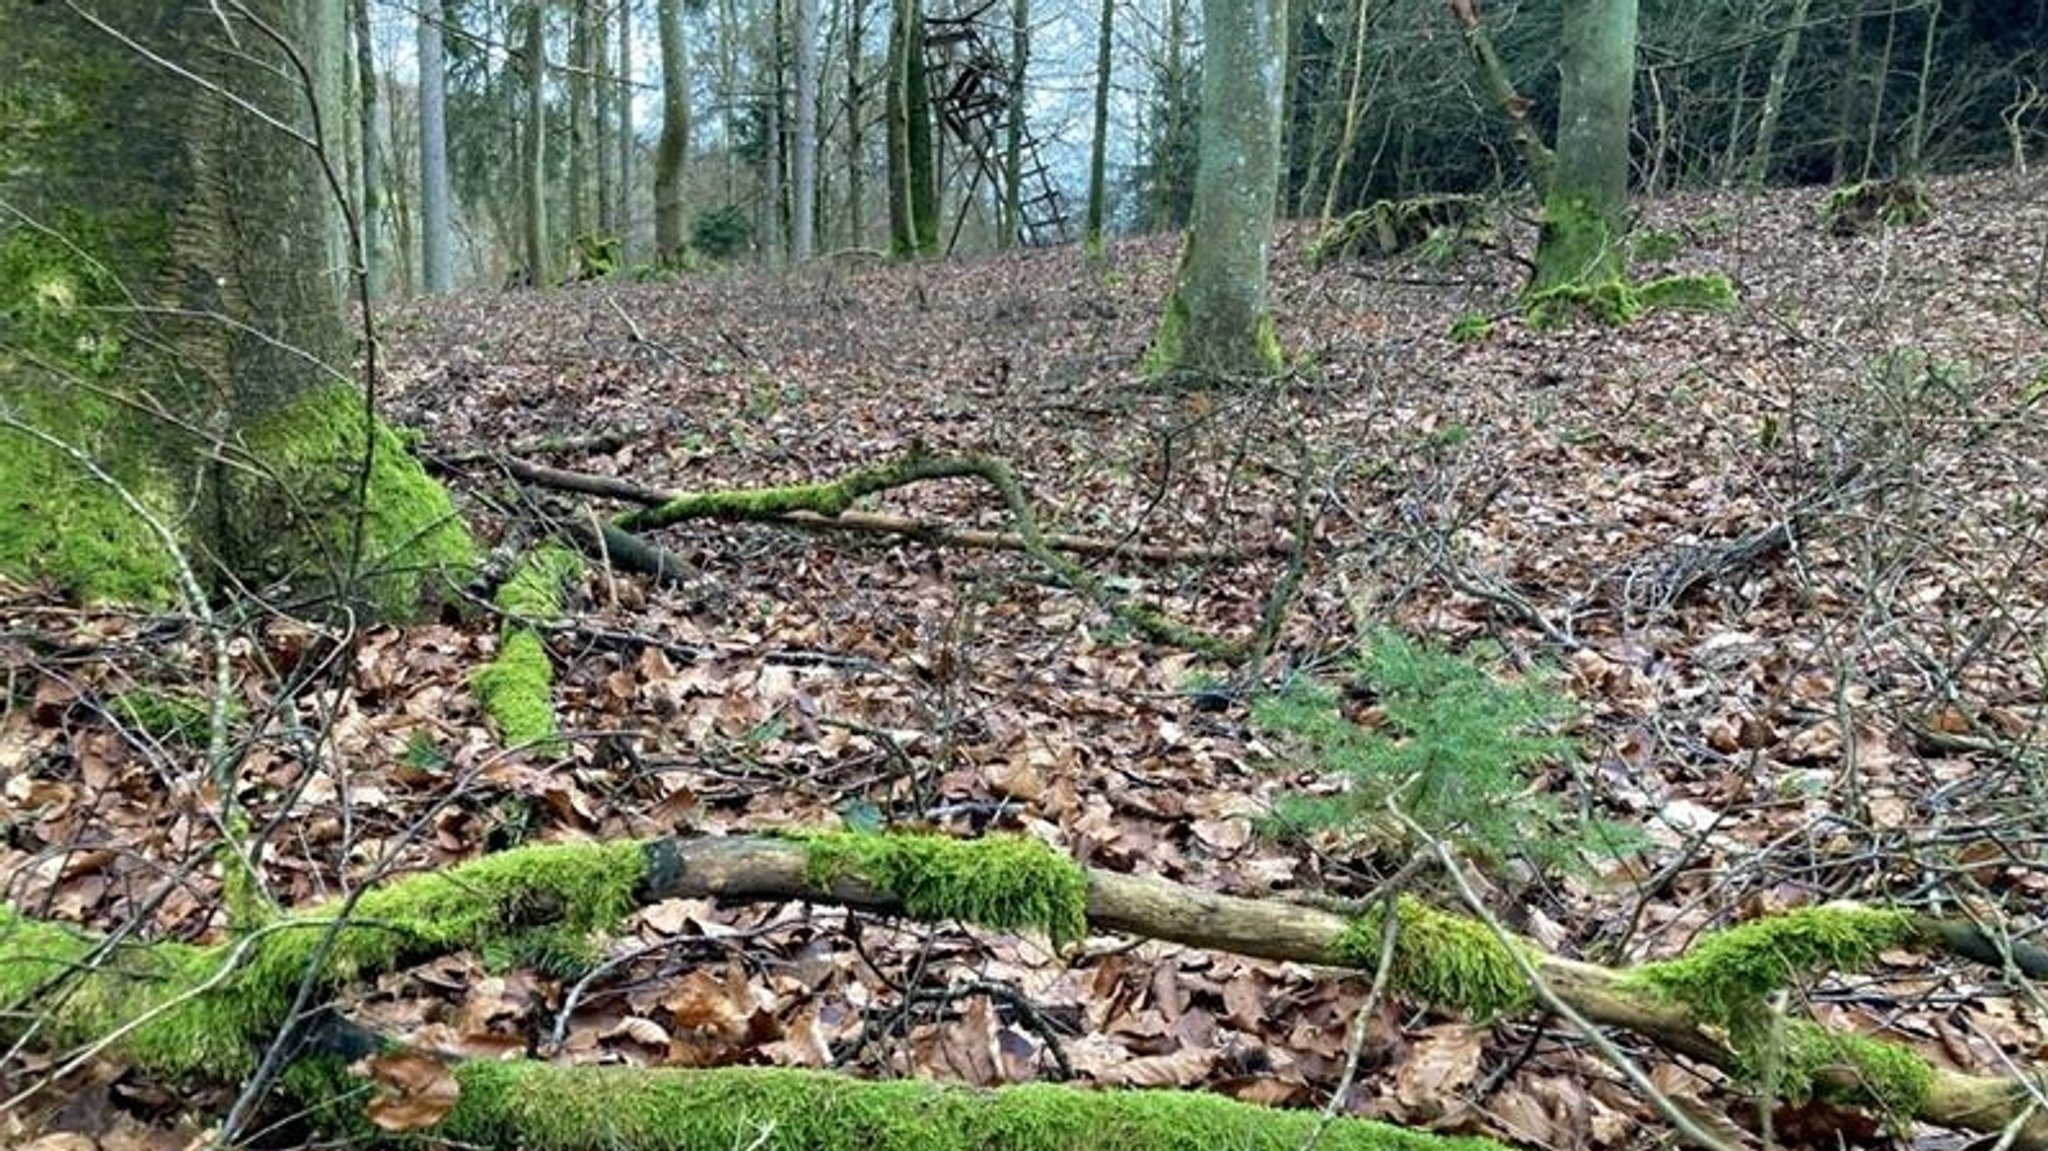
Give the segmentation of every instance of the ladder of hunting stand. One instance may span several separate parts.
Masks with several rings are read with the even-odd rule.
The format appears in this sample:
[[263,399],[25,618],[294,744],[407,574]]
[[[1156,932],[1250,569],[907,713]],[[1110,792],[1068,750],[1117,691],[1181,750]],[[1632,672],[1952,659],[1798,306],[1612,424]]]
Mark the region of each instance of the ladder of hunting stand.
[[1022,93],[1015,91],[1009,64],[995,53],[979,32],[976,19],[993,4],[985,4],[966,15],[926,18],[924,44],[927,81],[931,104],[952,138],[965,148],[977,166],[951,233],[956,240],[968,206],[984,177],[1000,197],[1005,185],[1004,164],[1012,108],[1018,108],[1019,158],[1019,241],[1032,246],[1061,243],[1068,238],[1066,202],[1021,114]]

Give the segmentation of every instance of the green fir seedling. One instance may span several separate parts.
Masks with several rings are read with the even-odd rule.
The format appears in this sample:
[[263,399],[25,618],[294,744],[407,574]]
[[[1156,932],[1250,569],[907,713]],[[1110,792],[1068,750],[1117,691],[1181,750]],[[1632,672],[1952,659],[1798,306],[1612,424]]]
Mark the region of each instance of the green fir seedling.
[[1573,710],[1570,700],[1532,679],[1499,680],[1473,662],[1388,630],[1372,635],[1355,668],[1357,680],[1377,698],[1379,719],[1368,726],[1345,717],[1338,694],[1326,685],[1306,678],[1254,704],[1254,720],[1262,729],[1291,740],[1312,764],[1342,779],[1340,790],[1283,792],[1275,801],[1273,823],[1285,836],[1304,837],[1334,830],[1360,842],[1411,850],[1417,846],[1391,816],[1389,801],[1426,833],[1446,840],[1470,855],[1495,862],[1519,856],[1544,866],[1578,867],[1589,853],[1608,854],[1631,839],[1603,822],[1572,817],[1553,798],[1532,792],[1533,772],[1544,765],[1567,762],[1577,754],[1574,742],[1556,731]]

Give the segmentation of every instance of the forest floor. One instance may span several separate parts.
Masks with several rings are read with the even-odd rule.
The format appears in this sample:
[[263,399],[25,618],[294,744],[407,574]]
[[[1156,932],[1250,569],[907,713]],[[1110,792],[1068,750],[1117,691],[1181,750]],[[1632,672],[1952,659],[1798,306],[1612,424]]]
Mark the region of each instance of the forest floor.
[[[1562,875],[1501,859],[1485,870],[1494,908],[1548,949],[1613,963],[1675,953],[1703,928],[1837,898],[1969,908],[2029,934],[2048,883],[2048,420],[2048,185],[1991,175],[1937,182],[1932,223],[1846,239],[1816,227],[1819,190],[1680,196],[1645,204],[1637,231],[1665,249],[1638,271],[1726,271],[1742,296],[1732,313],[1654,313],[1626,327],[1530,331],[1512,313],[1521,266],[1501,253],[1304,267],[1305,229],[1274,248],[1276,317],[1296,370],[1281,382],[1202,392],[1148,387],[1135,373],[1175,264],[1173,239],[1118,241],[1100,267],[1067,248],[903,267],[842,255],[784,275],[748,272],[402,303],[379,314],[386,411],[439,456],[617,430],[611,449],[535,458],[660,489],[695,490],[815,481],[912,451],[990,453],[1015,467],[1046,529],[1250,557],[1190,564],[1090,559],[1117,587],[1188,622],[1239,638],[1253,630],[1304,508],[1312,526],[1303,591],[1255,682],[1224,683],[1202,659],[1146,641],[1020,555],[868,534],[700,521],[653,534],[692,566],[679,588],[593,575],[551,641],[566,754],[504,755],[466,681],[497,643],[488,616],[363,634],[347,681],[284,666],[308,647],[309,625],[252,619],[239,667],[247,715],[269,715],[242,771],[243,801],[268,832],[264,876],[288,904],[332,894],[340,877],[440,865],[517,841],[770,830],[862,813],[959,832],[1021,828],[1098,865],[1255,897],[1361,896],[1409,860],[1334,833],[1293,844],[1256,833],[1275,794],[1335,783],[1250,714],[1257,693],[1309,673],[1340,680],[1369,629],[1392,626],[1570,695],[1580,756],[1530,781],[1562,802],[1643,829],[1640,851]],[[1041,941],[868,921],[825,907],[723,907],[676,900],[641,913],[556,1036],[575,1058],[695,1064],[779,1062],[994,1083],[1050,1076],[1052,1043],[1084,1081],[1202,1087],[1257,1101],[1321,1107],[1340,1080],[1348,1026],[1368,981],[1178,947],[1094,939],[1081,956],[1054,957]],[[0,869],[12,900],[35,913],[196,938],[221,923],[197,751],[122,728],[102,702],[138,684],[204,684],[198,640],[139,617],[80,612],[22,588],[0,588],[0,637],[35,703],[0,717]],[[1345,1110],[1558,1149],[1661,1145],[1662,1121],[1576,1037],[1520,1019],[1487,1026],[1382,1004]],[[1901,955],[1888,973],[1807,989],[1816,1016],[1910,1042],[1937,1061],[1991,1073],[2048,1045],[2048,1012],[1996,978]],[[355,1016],[440,1050],[497,1054],[558,1026],[559,987],[464,955],[365,990]],[[513,549],[546,534],[542,503],[478,458],[451,480],[482,533]],[[864,508],[992,531],[1010,523],[989,489],[949,480],[888,492]],[[1634,1048],[1664,1088],[1754,1128],[1756,1115],[1710,1078]],[[107,1147],[162,1098],[115,1083]],[[1495,321],[1482,339],[1450,337],[1465,316]],[[1807,1140],[1788,1110],[1774,1137]]]

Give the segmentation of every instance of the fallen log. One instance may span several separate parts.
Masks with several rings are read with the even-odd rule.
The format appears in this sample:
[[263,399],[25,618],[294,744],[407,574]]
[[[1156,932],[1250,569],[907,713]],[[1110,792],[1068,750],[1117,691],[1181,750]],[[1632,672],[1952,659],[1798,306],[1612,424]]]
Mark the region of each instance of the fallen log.
[[[960,920],[997,930],[1041,932],[1062,948],[1091,932],[1125,933],[1265,958],[1344,968],[1372,968],[1382,948],[1387,902],[1350,915],[1280,900],[1223,896],[1158,879],[1083,868],[1038,841],[1008,835],[964,842],[939,836],[835,832],[784,838],[678,839],[533,847],[487,856],[443,873],[405,877],[362,893],[355,902],[261,925],[228,944],[115,944],[0,908],[1,1033],[48,1048],[77,1043],[119,1052],[161,1074],[196,1075],[232,1083],[252,1066],[256,1049],[294,1027],[290,1008],[303,979],[329,989],[449,950],[531,944],[531,936],[601,930],[638,905],[673,897],[822,902],[931,921]],[[1796,1019],[1764,1020],[1768,997],[1802,979],[1857,968],[1898,947],[1979,956],[1990,954],[1982,930],[1893,910],[1847,906],[1804,909],[1703,936],[1679,958],[1612,969],[1542,952],[1532,944],[1404,896],[1396,902],[1390,985],[1404,998],[1485,1017],[1536,1009],[1529,970],[1548,992],[1594,1023],[1626,1028],[1752,1084],[1768,1058],[1776,1088],[1964,1131],[2006,1134],[2016,1148],[2048,1148],[2048,1118],[2036,1113],[2027,1081],[1938,1068],[1906,1045]],[[2023,967],[2048,960],[2030,952],[2008,958]],[[606,1090],[631,1091],[629,1078]]]

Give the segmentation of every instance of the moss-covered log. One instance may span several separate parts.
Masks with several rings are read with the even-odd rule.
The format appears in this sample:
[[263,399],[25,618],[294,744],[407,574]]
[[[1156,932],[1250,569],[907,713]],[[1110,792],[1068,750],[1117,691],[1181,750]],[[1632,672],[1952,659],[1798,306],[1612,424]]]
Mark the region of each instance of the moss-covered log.
[[542,546],[524,557],[493,600],[504,616],[497,655],[472,674],[472,687],[506,747],[532,748],[545,752],[559,750],[560,742],[552,706],[553,667],[539,626],[554,622],[563,616],[565,588],[582,575],[582,564],[576,554],[558,547]]
[[[828,901],[856,908],[1073,939],[1083,930],[1126,933],[1271,959],[1353,968],[1377,965],[1383,903],[1353,916],[1288,902],[1223,896],[1152,878],[1086,869],[1038,841],[1008,835],[967,842],[927,835],[835,833],[786,838],[664,839],[638,843],[533,847],[484,858],[440,875],[406,877],[365,893],[352,908],[338,904],[265,925],[236,941],[213,945],[110,945],[67,928],[0,912],[0,1019],[37,1018],[34,1042],[45,1047],[115,1037],[111,1046],[157,1071],[232,1079],[250,1066],[252,1050],[285,1028],[291,998],[316,955],[325,955],[315,981],[328,989],[440,951],[491,946],[531,956],[554,954],[646,902],[675,897]],[[1526,962],[1552,994],[1593,1022],[1637,1031],[1674,1052],[1717,1065],[1753,1083],[1768,1064],[1776,1092],[1815,1093],[1892,1116],[1982,1133],[2013,1129],[2017,1148],[2048,1148],[2048,1118],[2035,1113],[2021,1082],[1938,1069],[1907,1046],[1794,1018],[1768,1027],[1768,998],[1804,979],[1867,967],[1883,951],[1909,947],[1981,957],[1997,954],[1979,930],[1897,911],[1846,906],[1805,909],[1705,936],[1680,958],[1617,970],[1542,953],[1526,941],[1502,938],[1484,925],[1405,898],[1398,901],[1391,984],[1405,998],[1483,1016],[1528,1009],[1536,1000],[1522,972]],[[692,1086],[687,1073],[602,1072],[616,1114],[664,1115],[658,1098],[689,1099],[696,1090],[770,1091],[776,1074],[746,1070],[722,1087]],[[500,1134],[527,1113],[499,1087],[530,1074],[535,1085],[568,1082],[515,1064],[461,1073],[479,1086],[463,1137]],[[2023,969],[2048,965],[2048,956],[2027,952],[2009,957]],[[528,1146],[587,1146],[546,1140],[547,1126],[534,1126]],[[659,1141],[618,1146],[697,1146]],[[652,1095],[631,1103],[632,1084]]]
[[1034,1083],[988,1091],[928,1082],[866,1082],[824,1072],[774,1068],[696,1070],[558,1066],[531,1062],[485,1062],[457,1068],[461,1099],[432,1135],[460,1143],[541,1151],[717,1151],[741,1147],[777,1151],[1295,1151],[1312,1145],[1322,1151],[1505,1151],[1489,1140],[1432,1135],[1366,1119],[1337,1119],[1325,1125],[1317,1114],[1251,1105],[1197,1092],[1082,1089]]

